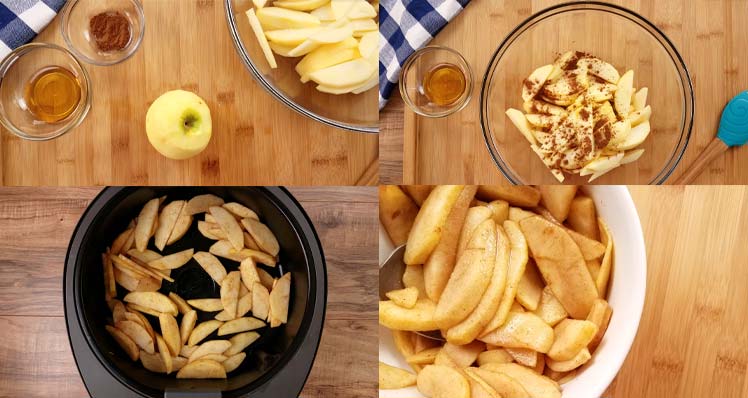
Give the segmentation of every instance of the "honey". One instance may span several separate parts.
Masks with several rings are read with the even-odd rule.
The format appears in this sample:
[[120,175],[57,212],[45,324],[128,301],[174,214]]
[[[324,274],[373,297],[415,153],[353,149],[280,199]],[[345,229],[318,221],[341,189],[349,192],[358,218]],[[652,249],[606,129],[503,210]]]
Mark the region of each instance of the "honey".
[[81,86],[79,81],[73,73],[60,66],[50,66],[40,69],[29,81],[24,88],[25,100],[29,111],[40,120],[49,123],[55,123],[63,120],[75,110],[81,98]]
[[424,95],[433,103],[440,106],[447,106],[456,102],[463,94],[466,88],[466,81],[464,73],[458,66],[448,63],[436,64],[430,71],[425,74],[423,81]]

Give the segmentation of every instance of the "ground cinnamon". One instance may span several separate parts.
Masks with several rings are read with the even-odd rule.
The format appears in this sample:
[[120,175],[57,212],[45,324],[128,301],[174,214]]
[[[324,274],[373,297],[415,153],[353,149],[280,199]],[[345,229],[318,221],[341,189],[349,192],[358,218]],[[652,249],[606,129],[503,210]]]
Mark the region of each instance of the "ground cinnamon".
[[122,13],[109,11],[98,14],[91,18],[90,23],[90,32],[94,41],[99,49],[104,52],[117,51],[124,49],[129,44],[131,37],[131,29],[129,20]]

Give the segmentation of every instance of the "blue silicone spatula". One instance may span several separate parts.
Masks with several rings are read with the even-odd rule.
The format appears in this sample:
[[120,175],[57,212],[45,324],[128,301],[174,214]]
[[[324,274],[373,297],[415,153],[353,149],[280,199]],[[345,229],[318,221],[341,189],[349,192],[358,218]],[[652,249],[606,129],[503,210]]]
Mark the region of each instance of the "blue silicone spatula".
[[732,147],[744,145],[748,140],[748,91],[739,94],[730,101],[723,111],[717,136],[711,142],[696,160],[679,178],[673,182],[677,185],[686,185],[692,183],[714,159]]

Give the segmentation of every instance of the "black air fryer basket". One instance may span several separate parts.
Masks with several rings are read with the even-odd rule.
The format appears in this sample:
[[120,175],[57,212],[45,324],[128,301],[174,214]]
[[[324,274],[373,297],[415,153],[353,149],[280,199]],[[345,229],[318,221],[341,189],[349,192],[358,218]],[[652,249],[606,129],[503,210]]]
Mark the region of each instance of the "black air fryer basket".
[[[76,362],[85,385],[92,397],[113,398],[124,397],[217,397],[294,398],[300,393],[312,367],[321,336],[324,319],[327,292],[326,269],[323,252],[316,232],[306,213],[286,189],[274,187],[115,187],[105,189],[93,200],[76,227],[67,252],[64,279],[64,302],[67,327]],[[259,331],[261,338],[245,350],[247,357],[242,365],[224,380],[198,380],[176,379],[175,375],[156,374],[144,369],[140,363],[131,361],[104,328],[111,314],[105,302],[101,253],[140,211],[148,200],[166,195],[168,201],[186,199],[206,192],[222,197],[226,202],[235,201],[255,210],[263,221],[276,235],[281,247],[278,264],[275,268],[265,267],[275,278],[288,271],[293,275],[288,324],[276,329],[265,328]],[[160,292],[165,293],[174,291],[185,299],[219,297],[219,288],[195,261],[171,272],[174,283],[164,282]],[[203,237],[196,228],[198,214],[190,230],[181,240],[165,248],[164,255],[190,248],[207,251],[213,241]],[[230,272],[239,266],[237,262],[220,259]],[[198,322],[210,319],[212,315],[201,313]],[[158,319],[147,316],[157,331]],[[119,290],[119,298],[127,292]]]

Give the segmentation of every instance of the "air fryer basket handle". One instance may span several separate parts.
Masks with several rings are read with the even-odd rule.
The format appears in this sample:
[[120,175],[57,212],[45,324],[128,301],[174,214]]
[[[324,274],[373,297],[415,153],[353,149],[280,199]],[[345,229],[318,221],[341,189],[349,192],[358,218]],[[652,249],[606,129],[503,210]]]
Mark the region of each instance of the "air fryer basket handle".
[[221,398],[223,394],[219,391],[202,391],[198,390],[188,391],[171,391],[167,390],[164,394],[164,398]]

